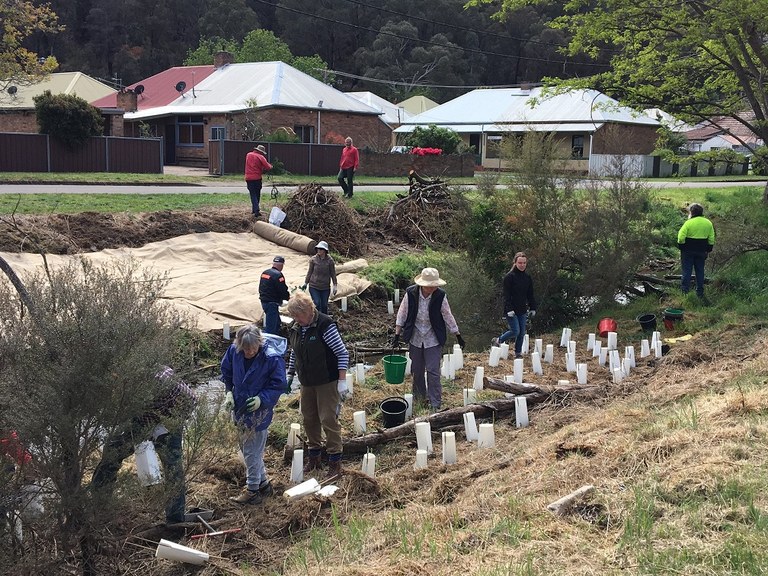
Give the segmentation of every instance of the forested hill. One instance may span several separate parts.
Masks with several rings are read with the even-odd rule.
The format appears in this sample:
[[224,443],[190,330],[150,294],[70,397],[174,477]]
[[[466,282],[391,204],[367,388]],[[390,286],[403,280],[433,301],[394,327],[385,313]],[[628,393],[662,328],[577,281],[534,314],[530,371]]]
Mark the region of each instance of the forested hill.
[[[81,71],[97,78],[117,78],[125,86],[170,67],[182,65],[187,54],[198,47],[203,39],[220,38],[240,42],[250,31],[261,28],[271,31],[288,45],[294,56],[320,55],[330,69],[344,73],[334,76],[341,90],[369,90],[395,101],[420,93],[442,102],[463,92],[446,86],[504,85],[538,81],[545,76],[573,77],[590,75],[605,69],[583,58],[574,61],[558,51],[568,41],[564,32],[547,28],[546,23],[559,14],[560,3],[527,7],[512,13],[504,23],[492,18],[496,5],[465,9],[463,0],[303,0],[50,0],[50,5],[66,29],[52,37],[37,35],[31,48],[41,55],[54,55],[60,63],[59,71]],[[363,77],[385,80],[387,84],[367,81]],[[417,87],[423,84],[436,86],[427,90]]]

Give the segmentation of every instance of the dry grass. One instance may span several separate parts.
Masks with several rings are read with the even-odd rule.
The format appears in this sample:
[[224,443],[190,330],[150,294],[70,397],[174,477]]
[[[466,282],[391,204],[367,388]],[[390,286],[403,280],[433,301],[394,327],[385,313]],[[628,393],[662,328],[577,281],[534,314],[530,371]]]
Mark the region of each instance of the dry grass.
[[[191,502],[216,509],[216,528],[242,527],[240,534],[193,543],[217,557],[197,574],[298,574],[330,576],[418,575],[447,576],[458,572],[479,576],[523,575],[690,574],[762,574],[768,535],[764,490],[767,463],[768,410],[766,334],[746,343],[736,329],[711,347],[703,334],[675,346],[664,359],[638,359],[638,368],[619,386],[609,383],[607,369],[596,369],[590,359],[590,384],[598,385],[599,395],[581,402],[577,397],[530,408],[530,427],[519,429],[510,421],[496,421],[496,448],[480,450],[457,433],[458,465],[442,466],[438,433],[428,470],[413,471],[416,438],[408,438],[378,450],[376,479],[362,476],[358,457],[344,462],[346,471],[333,498],[288,502],[278,495],[259,506],[239,506],[226,499],[237,492],[245,474],[237,456],[209,470],[191,485]],[[405,385],[384,384],[380,364],[368,373],[366,387],[356,387],[354,397],[341,413],[345,434],[351,434],[353,410],[366,409],[370,426],[374,426],[380,400],[405,391]],[[123,574],[188,574],[183,566],[153,559],[151,550],[124,545]],[[278,493],[287,488],[290,469],[283,461],[282,438],[273,432],[266,463]],[[486,355],[468,354],[457,382],[445,386],[444,406],[461,405],[461,388],[470,384],[475,365],[486,363]],[[563,518],[546,511],[547,504],[589,483],[597,488]],[[277,413],[284,426],[298,418],[296,401],[284,398]],[[558,361],[544,376],[525,379],[547,385],[568,377]],[[497,369],[485,368],[490,376],[512,373],[511,358]],[[173,537],[182,543],[197,527]],[[586,333],[574,336],[583,351]],[[499,392],[483,391],[480,398],[497,397]]]

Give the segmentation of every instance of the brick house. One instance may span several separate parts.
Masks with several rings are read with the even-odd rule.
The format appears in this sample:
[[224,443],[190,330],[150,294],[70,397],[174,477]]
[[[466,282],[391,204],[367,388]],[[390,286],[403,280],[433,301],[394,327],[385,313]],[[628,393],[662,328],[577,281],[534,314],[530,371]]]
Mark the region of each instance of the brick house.
[[457,131],[468,146],[474,147],[477,163],[487,169],[509,169],[509,163],[501,158],[499,145],[505,136],[522,135],[529,131],[553,133],[555,140],[562,148],[564,157],[569,157],[567,170],[591,175],[596,169],[592,162],[599,156],[624,155],[638,156],[647,155],[654,151],[659,121],[620,105],[617,101],[595,90],[576,90],[547,96],[541,87],[504,89],[477,89],[410,118],[394,131],[401,138],[419,126],[435,125]]
[[218,52],[211,66],[175,67],[136,83],[115,94],[94,103],[105,112],[116,111],[123,114],[125,136],[153,135],[165,137],[165,164],[209,166],[209,140],[253,140],[252,129],[254,124],[266,134],[279,130],[295,134],[305,143],[343,143],[344,136],[352,136],[357,147],[378,150],[387,150],[391,140],[391,128],[380,118],[381,112],[282,62],[233,63],[232,55],[226,52]]
[[[38,83],[22,86],[8,86],[4,94],[0,94],[0,132],[19,133],[39,133],[39,128],[36,119],[34,97],[42,94],[46,91],[56,94],[76,95],[90,103],[116,93],[115,89],[81,72],[64,72],[50,74]],[[105,117],[105,134],[110,135],[109,130],[110,122]]]

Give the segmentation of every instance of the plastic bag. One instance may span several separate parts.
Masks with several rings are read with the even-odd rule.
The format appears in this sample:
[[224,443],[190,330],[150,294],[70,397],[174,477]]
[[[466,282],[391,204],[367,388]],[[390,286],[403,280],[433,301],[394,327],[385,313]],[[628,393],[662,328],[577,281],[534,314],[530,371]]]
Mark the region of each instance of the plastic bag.
[[275,206],[270,210],[269,220],[268,218],[269,223],[274,225],[280,227],[286,216],[286,213],[276,206]]

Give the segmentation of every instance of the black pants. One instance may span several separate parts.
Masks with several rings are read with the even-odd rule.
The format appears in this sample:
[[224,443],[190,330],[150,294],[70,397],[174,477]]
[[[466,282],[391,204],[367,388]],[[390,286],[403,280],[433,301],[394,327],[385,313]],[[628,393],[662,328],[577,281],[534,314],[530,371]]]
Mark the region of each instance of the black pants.
[[[183,521],[185,510],[185,492],[182,445],[182,429],[174,427],[169,433],[159,437],[155,442],[158,455],[163,465],[165,477],[165,483],[170,495],[166,505],[166,521],[179,522]],[[98,489],[111,490],[117,479],[117,475],[125,459],[134,453],[134,446],[148,436],[146,425],[134,424],[128,426],[107,440],[103,450],[102,457],[93,474],[91,485]]]
[[338,176],[338,180],[344,192],[344,195],[351,197],[353,193],[354,168],[348,168],[346,169],[340,169]]
[[256,216],[260,215],[260,198],[262,186],[262,180],[261,179],[257,180],[249,180],[246,182],[249,193],[251,199],[252,207],[252,214]]

